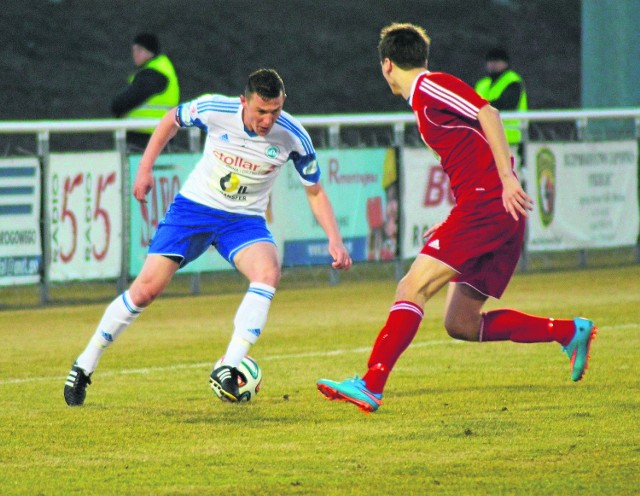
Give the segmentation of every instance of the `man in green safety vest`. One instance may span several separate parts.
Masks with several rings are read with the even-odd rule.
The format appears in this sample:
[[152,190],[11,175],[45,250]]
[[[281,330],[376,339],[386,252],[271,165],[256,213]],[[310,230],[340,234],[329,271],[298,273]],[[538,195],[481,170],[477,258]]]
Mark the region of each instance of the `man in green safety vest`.
[[[133,74],[129,76],[128,85],[116,95],[111,104],[111,109],[115,117],[161,119],[167,111],[176,106],[180,100],[179,82],[173,65],[169,58],[161,53],[160,46],[157,36],[151,33],[140,33],[134,38],[132,46],[132,56],[137,69]],[[144,150],[149,139],[155,128],[155,122],[147,128],[127,132],[127,142],[131,150],[138,151]]]
[[[488,51],[485,57],[487,75],[476,83],[475,89],[478,94],[490,102],[492,106],[502,112],[517,111],[526,111],[528,107],[526,88],[522,77],[510,68],[508,55],[505,49],[495,48]],[[517,147],[518,153],[522,159],[521,141],[522,143],[521,123],[518,119],[504,119],[503,123],[509,145]]]

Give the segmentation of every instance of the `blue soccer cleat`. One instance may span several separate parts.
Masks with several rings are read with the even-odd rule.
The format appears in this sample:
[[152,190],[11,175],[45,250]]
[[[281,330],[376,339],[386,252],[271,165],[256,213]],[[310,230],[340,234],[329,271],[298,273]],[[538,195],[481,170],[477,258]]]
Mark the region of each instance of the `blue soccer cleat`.
[[320,392],[330,400],[337,400],[346,401],[355,404],[358,408],[367,413],[376,411],[380,406],[382,399],[382,395],[371,392],[367,387],[363,379],[356,377],[339,382],[323,379],[317,381],[317,387]]
[[575,318],[574,322],[576,330],[572,339],[568,345],[563,347],[563,351],[567,354],[570,359],[572,368],[572,380],[577,382],[581,380],[588,366],[589,355],[591,343],[597,333],[597,329],[592,321],[584,318]]

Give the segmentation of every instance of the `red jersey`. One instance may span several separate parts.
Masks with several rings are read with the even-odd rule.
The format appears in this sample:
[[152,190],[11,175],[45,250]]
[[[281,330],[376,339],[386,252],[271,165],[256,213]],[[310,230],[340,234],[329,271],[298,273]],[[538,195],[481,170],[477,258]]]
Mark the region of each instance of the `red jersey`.
[[425,71],[414,80],[409,102],[417,117],[419,131],[424,142],[440,157],[441,165],[449,178],[452,190],[458,204],[468,199],[486,199],[497,196],[501,198],[502,186],[490,147],[477,118],[478,111],[489,102],[477,94],[471,87],[459,79],[446,73]]

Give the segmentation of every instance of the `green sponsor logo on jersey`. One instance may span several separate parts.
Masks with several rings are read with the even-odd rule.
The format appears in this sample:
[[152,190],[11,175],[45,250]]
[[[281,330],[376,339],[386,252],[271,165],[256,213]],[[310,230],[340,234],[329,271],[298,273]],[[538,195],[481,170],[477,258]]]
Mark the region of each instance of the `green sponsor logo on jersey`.
[[275,146],[269,146],[266,150],[266,156],[273,159],[273,158],[277,157],[279,153],[279,149]]

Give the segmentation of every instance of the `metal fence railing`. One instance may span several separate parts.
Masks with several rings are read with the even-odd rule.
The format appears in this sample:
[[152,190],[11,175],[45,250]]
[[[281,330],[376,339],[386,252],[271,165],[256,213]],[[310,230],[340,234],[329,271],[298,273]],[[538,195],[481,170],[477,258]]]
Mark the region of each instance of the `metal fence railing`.
[[[51,142],[58,137],[85,136],[101,136],[100,146],[117,151],[125,163],[127,157],[126,132],[149,127],[151,121],[143,119],[128,120],[108,119],[89,120],[45,121],[10,121],[0,122],[0,153],[5,156],[32,155],[39,159],[43,177],[47,175],[50,153],[57,151]],[[504,118],[517,118],[521,124],[524,148],[536,142],[551,141],[592,141],[628,139],[637,140],[640,136],[640,108],[623,109],[553,110],[530,111],[522,113],[502,112]],[[343,148],[392,147],[398,148],[422,146],[413,115],[407,111],[402,113],[326,115],[307,115],[298,117],[310,134],[317,148]],[[186,150],[193,152],[200,150],[203,137],[199,129],[191,129],[181,133]],[[50,282],[44,269],[41,284],[41,301],[48,301]],[[49,239],[51,222],[45,210],[42,219],[43,239]],[[587,251],[578,249],[576,254],[578,267],[587,265]],[[119,288],[126,287],[128,275],[124,270],[117,282]],[[124,179],[122,186],[122,198],[129,198],[129,183]],[[521,269],[528,270],[531,259],[525,256]],[[47,260],[51,255],[45,242],[43,260]],[[640,253],[636,245],[634,255],[636,263],[640,262]],[[196,292],[198,287],[197,277],[193,278],[192,287]],[[554,266],[544,261],[537,266],[544,268]],[[82,141],[91,149],[91,138]],[[20,140],[20,147],[15,147],[11,140]],[[30,141],[31,145],[24,145],[24,140]]]

